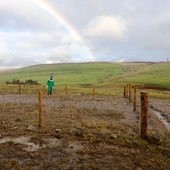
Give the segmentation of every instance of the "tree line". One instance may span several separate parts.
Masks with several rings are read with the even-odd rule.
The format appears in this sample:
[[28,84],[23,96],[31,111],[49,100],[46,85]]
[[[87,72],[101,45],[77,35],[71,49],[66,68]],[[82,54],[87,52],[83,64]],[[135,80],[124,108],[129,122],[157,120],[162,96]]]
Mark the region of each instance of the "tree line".
[[9,84],[24,84],[37,85],[41,85],[36,81],[34,81],[31,79],[23,81],[18,80],[20,79],[15,79],[14,77],[13,81],[9,82],[11,81],[7,81],[4,83]]

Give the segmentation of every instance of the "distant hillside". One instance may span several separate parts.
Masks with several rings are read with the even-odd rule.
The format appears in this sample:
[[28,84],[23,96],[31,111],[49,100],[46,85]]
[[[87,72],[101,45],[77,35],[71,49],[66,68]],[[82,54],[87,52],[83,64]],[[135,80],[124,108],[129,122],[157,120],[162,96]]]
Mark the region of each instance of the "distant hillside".
[[94,62],[90,63],[78,63],[56,64],[50,64],[36,65],[14,70],[11,70],[7,72],[0,72],[0,84],[4,83],[7,81],[11,81],[14,79],[18,79],[21,81],[29,80],[30,79],[36,81],[44,86],[50,75],[54,75],[55,86],[61,86],[65,85],[70,86],[86,86],[96,84],[103,86],[107,86],[109,87],[113,86],[117,87],[122,86],[127,83],[135,83],[145,85],[152,85],[163,86],[170,89],[169,76],[170,78],[170,63],[163,63],[141,62],[114,63],[100,62]]
[[[161,88],[162,87],[166,87],[164,88],[170,89],[170,80],[169,82],[170,74],[170,62],[163,62],[161,63],[156,63],[153,65],[149,65],[151,66],[140,69],[136,72],[134,74],[130,74],[127,76],[121,77],[117,77],[120,82],[126,82],[126,83],[130,82],[132,83],[144,85],[144,86],[149,88],[150,85],[150,87],[159,86],[160,90]],[[113,78],[112,82],[114,80]]]

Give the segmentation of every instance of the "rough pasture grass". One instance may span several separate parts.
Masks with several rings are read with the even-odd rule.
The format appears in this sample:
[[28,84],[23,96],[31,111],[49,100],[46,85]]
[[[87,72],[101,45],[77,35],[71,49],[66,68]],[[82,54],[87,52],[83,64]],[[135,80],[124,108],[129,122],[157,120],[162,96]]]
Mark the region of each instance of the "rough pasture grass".
[[[120,88],[112,86],[114,87],[100,86],[95,86],[94,93],[95,91],[95,95],[110,96],[112,96],[123,97],[124,93],[124,88],[120,86]],[[168,91],[152,89],[138,89],[137,92],[137,98],[139,101],[140,97],[140,91],[148,91],[149,99],[150,97],[155,98],[166,99],[170,99],[170,94]],[[74,86],[67,86],[67,94],[78,95],[93,95],[93,86],[84,87]],[[45,85],[43,89],[43,86],[41,85],[21,85],[21,94],[34,94],[38,95],[38,91],[40,90],[45,94],[47,94],[47,89]],[[0,94],[18,94],[19,92],[19,85],[6,85],[0,84]],[[65,86],[56,86],[53,91],[53,94],[57,95],[61,95],[65,94]],[[133,99],[133,93],[134,91],[132,87],[132,89],[132,101]]]
[[54,75],[55,83],[56,85],[61,86],[65,85],[70,86],[85,85],[100,84],[106,82],[108,82],[111,78],[130,73],[138,71],[140,69],[148,66],[148,63],[131,63],[126,64],[118,63],[78,63],[76,64],[58,64],[46,65],[42,65],[27,67],[19,69],[6,72],[0,73],[0,83],[3,83],[7,81],[11,81],[15,78],[20,80],[21,81],[29,80],[27,79],[37,80],[40,84],[45,85],[47,80],[52,73]]
[[[94,91],[95,95],[102,95],[113,96],[117,96],[121,97],[123,96],[123,92],[122,88],[109,88],[105,87],[95,86],[95,87]],[[93,95],[93,86],[84,87],[74,86],[67,86],[67,94],[71,94],[86,95]],[[47,89],[46,86],[38,85],[21,85],[21,94],[38,94],[38,91],[41,90],[45,94],[47,93]],[[19,92],[19,85],[14,85],[10,84],[8,85],[4,84],[0,84],[0,94],[18,94]],[[55,88],[53,90],[53,94],[58,94],[56,95],[65,94],[65,86],[55,86]]]
[[119,79],[119,81],[126,82],[128,83],[129,82],[144,85],[154,85],[167,88],[170,89],[169,76],[170,78],[170,64],[169,62],[167,63],[160,63],[152,65],[149,67],[141,70],[130,76],[127,76]]
[[82,87],[89,88],[93,85],[104,88],[108,89],[109,88],[123,88],[126,83],[136,84],[140,86],[144,86],[148,85],[154,87],[152,86],[157,86],[157,87],[170,89],[169,76],[170,78],[170,63],[154,63],[150,62],[142,63],[87,63],[65,64],[60,64],[42,65],[32,66],[10,71],[6,72],[1,72],[0,75],[1,78],[0,81],[1,84],[7,81],[12,81],[14,78],[23,81],[30,79],[38,81],[42,86],[45,85],[47,80],[51,74],[54,74],[55,86],[59,86]]

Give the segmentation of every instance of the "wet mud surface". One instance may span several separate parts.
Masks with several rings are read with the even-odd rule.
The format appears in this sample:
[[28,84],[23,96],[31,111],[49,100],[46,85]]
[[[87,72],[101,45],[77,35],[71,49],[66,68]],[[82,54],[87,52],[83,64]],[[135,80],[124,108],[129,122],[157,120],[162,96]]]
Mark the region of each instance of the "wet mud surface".
[[[123,98],[106,96],[93,96],[71,95],[43,95],[43,126],[39,128],[39,116],[38,95],[0,95],[0,151],[0,169],[76,169],[136,169],[140,170],[145,169],[170,169],[169,159],[170,154],[168,148],[170,144],[169,137],[169,130],[163,123],[162,118],[168,123],[170,119],[169,100],[155,99],[149,99],[149,114],[148,118],[149,128],[148,133],[151,135],[156,134],[166,141],[166,147],[158,146],[141,139],[139,135],[139,124],[140,102],[137,102],[137,110],[133,112],[133,104],[127,98]],[[157,117],[155,111],[159,112],[163,117]],[[150,158],[146,162],[146,156]]]

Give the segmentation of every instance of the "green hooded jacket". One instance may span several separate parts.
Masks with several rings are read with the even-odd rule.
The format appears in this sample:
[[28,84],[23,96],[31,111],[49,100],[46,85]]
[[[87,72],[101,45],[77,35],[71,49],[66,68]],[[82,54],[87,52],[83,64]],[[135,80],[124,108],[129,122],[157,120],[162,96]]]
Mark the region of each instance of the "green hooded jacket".
[[54,81],[50,79],[49,78],[47,82],[48,90],[48,91],[52,91],[52,90],[54,86]]

